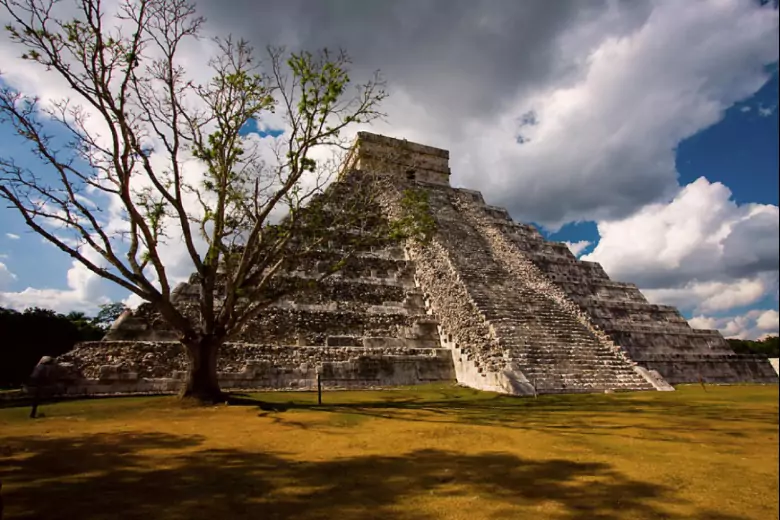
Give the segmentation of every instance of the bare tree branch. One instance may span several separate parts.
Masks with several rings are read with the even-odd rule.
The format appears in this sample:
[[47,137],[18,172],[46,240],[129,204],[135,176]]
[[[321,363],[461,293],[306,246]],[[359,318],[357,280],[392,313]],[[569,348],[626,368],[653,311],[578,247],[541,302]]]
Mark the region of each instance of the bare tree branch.
[[[338,240],[346,244],[340,256],[315,278],[321,281],[337,272],[351,258],[386,240],[393,230],[377,225],[376,194],[381,183],[354,182],[349,201],[331,181],[353,182],[339,172],[340,159],[323,160],[318,150],[331,149],[342,155],[351,147],[341,132],[353,125],[368,123],[384,116],[377,108],[386,96],[379,74],[350,92],[349,57],[345,52],[287,53],[284,48],[267,47],[265,63],[258,61],[247,41],[230,37],[215,39],[217,53],[209,63],[212,76],[204,85],[192,80],[181,65],[180,55],[188,40],[198,39],[204,21],[189,0],[124,0],[112,19],[99,0],[72,0],[77,13],[73,19],[60,19],[57,0],[0,0],[11,21],[6,29],[9,39],[22,50],[22,57],[67,85],[70,98],[40,101],[7,87],[0,92],[0,119],[10,122],[44,168],[39,171],[21,167],[13,158],[0,158],[0,193],[34,231],[94,272],[150,302],[179,334],[197,373],[202,357],[239,332],[278,298],[302,288],[288,273]],[[191,260],[200,289],[197,316],[172,304],[171,278],[162,246],[179,239]],[[278,109],[286,126],[283,137],[265,140],[245,135],[247,125]],[[44,122],[64,130],[55,138],[44,132]],[[90,249],[100,256],[105,267],[91,260]],[[333,197],[344,199],[336,212]],[[266,150],[260,141],[273,143]]]

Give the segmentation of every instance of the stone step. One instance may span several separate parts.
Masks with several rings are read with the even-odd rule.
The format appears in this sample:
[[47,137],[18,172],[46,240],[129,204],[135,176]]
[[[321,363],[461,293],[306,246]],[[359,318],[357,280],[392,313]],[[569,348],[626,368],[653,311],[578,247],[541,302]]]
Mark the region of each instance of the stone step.
[[593,334],[578,331],[572,332],[553,328],[548,325],[541,327],[524,326],[520,325],[514,327],[495,325],[494,322],[487,321],[497,333],[509,337],[524,338],[526,341],[542,343],[548,342],[555,345],[564,344],[573,344],[590,345],[598,342]]
[[634,377],[629,377],[627,373],[617,378],[613,373],[603,372],[571,372],[567,371],[553,372],[549,372],[535,371],[526,367],[519,367],[519,370],[531,381],[555,381],[562,382],[597,383],[607,381],[617,384],[636,384],[643,385],[647,383],[642,379]]
[[[364,284],[368,286],[394,286],[402,288],[409,289],[414,287],[414,280],[411,272],[399,272],[385,273],[371,272],[367,271],[364,276],[353,273],[336,273],[327,277],[324,281],[331,284]],[[316,281],[322,276],[321,274],[314,271],[293,271],[288,273],[288,277],[320,283]]]
[[318,311],[270,308],[251,323],[239,337],[241,341],[266,343],[271,342],[284,342],[315,345],[323,345],[329,336],[397,337],[438,340],[437,321],[429,314],[402,314],[353,312],[333,310],[329,311]]
[[570,357],[524,355],[514,351],[510,351],[508,359],[512,359],[525,364],[530,364],[548,366],[562,366],[575,364],[579,366],[608,367],[612,367],[619,368],[628,366],[624,361],[612,360],[603,360],[590,358]]
[[627,372],[623,374],[615,373],[614,371],[582,370],[578,371],[562,368],[555,370],[546,370],[536,369],[526,366],[521,366],[520,369],[528,378],[551,378],[549,377],[568,379],[601,379],[619,382],[627,382],[632,383],[637,380],[635,372]]
[[411,263],[404,258],[403,252],[397,248],[387,250],[365,251],[354,253],[345,259],[343,252],[324,249],[318,249],[310,251],[296,258],[296,262],[292,268],[293,270],[316,271],[321,271],[339,261],[344,261],[343,271],[351,271],[357,269],[361,271],[375,269],[387,271],[401,271],[412,268]]
[[546,378],[538,377],[540,378],[529,377],[526,373],[526,377],[530,384],[538,389],[543,388],[580,388],[595,387],[618,388],[642,388],[651,389],[654,387],[648,383],[644,383],[636,381],[618,381],[610,377],[598,378],[591,378],[587,379],[574,377],[566,378],[556,378],[550,377]]
[[666,334],[695,334],[686,320],[682,319],[679,321],[655,321],[648,318],[643,320],[621,319],[597,318],[593,321],[599,326],[601,330],[608,331],[637,332],[660,332]]
[[616,387],[613,385],[606,384],[587,388],[569,387],[562,387],[553,385],[540,388],[537,388],[537,393],[541,395],[548,394],[563,394],[586,393],[603,393],[607,391],[632,391],[653,390],[653,386],[638,386]]
[[694,336],[702,338],[713,338],[713,340],[723,340],[716,331],[698,329],[694,329],[687,325],[684,327],[675,327],[669,331],[658,326],[662,324],[647,325],[643,325],[636,323],[631,324],[627,324],[614,328],[604,328],[605,332],[611,333],[616,332],[627,333],[659,334],[685,336]]
[[590,307],[631,311],[648,312],[652,313],[656,312],[660,313],[679,314],[678,308],[668,305],[654,304],[647,302],[639,302],[616,300],[607,299],[596,296],[589,296],[580,299],[579,304],[586,308]]

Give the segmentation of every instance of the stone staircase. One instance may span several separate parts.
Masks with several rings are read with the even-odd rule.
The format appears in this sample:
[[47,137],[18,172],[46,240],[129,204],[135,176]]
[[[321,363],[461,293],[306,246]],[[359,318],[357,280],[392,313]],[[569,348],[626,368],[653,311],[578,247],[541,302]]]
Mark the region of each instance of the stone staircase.
[[576,259],[564,244],[546,241],[533,226],[513,222],[504,209],[486,206],[478,193],[459,189],[465,202],[478,203],[465,213],[479,214],[482,227],[492,229],[513,247],[535,266],[539,274],[554,285],[558,293],[576,305],[598,335],[620,346],[630,359],[637,363],[636,370],[657,384],[660,373],[668,383],[691,383],[700,381],[714,383],[745,382],[772,383],[776,380],[768,363],[764,360],[735,355],[718,331],[693,329],[676,308],[666,305],[657,305],[649,303],[636,285],[611,280],[599,264]]
[[[445,251],[458,282],[463,286],[473,310],[486,325],[493,340],[478,348],[458,342],[458,353],[476,366],[476,372],[487,378],[490,373],[514,373],[514,379],[528,394],[528,385],[538,393],[586,392],[610,390],[650,390],[655,387],[638,373],[631,362],[612,344],[597,337],[596,333],[582,323],[580,318],[562,306],[551,296],[505,268],[497,258],[485,235],[464,216],[464,209],[456,191],[448,188],[428,186],[431,208],[438,224],[437,240]],[[438,308],[448,302],[440,302],[432,310],[438,314],[447,314]]]

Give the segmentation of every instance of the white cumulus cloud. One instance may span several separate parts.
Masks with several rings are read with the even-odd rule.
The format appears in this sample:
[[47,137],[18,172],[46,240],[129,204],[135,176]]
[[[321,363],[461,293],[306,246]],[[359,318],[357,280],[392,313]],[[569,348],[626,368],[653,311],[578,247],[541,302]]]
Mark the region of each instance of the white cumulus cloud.
[[777,335],[780,328],[780,316],[777,310],[772,309],[764,310],[754,309],[742,315],[722,317],[711,317],[700,315],[689,320],[689,324],[694,328],[705,329],[717,329],[727,338],[749,339],[753,340],[762,338],[771,335]]
[[[508,207],[515,216],[539,222],[553,229],[567,222],[579,220],[611,220],[628,216],[645,204],[665,199],[678,189],[674,152],[680,141],[719,121],[729,107],[757,91],[770,77],[763,66],[778,59],[777,34],[777,12],[752,8],[749,2],[727,0],[695,3],[671,1],[653,2],[654,8],[644,24],[623,36],[611,35],[608,13],[592,22],[603,31],[603,39],[597,42],[572,79],[520,94],[506,105],[503,117],[470,125],[469,140],[453,155],[467,155],[472,168],[457,168],[459,181],[483,188],[488,200]],[[568,38],[573,46],[579,39],[576,31]],[[517,136],[526,142],[518,145]]]
[[571,251],[573,255],[578,256],[588,247],[593,243],[585,240],[575,242],[564,242]]
[[16,279],[16,275],[10,271],[6,265],[2,262],[0,262],[0,289]]
[[[103,278],[88,270],[83,264],[74,260],[66,273],[67,289],[63,289],[28,287],[21,291],[9,292],[0,292],[0,306],[21,310],[30,307],[39,307],[51,309],[60,312],[80,311],[90,314],[95,314],[98,310],[99,305],[111,302],[105,295]],[[101,259],[93,252],[89,250],[83,250],[85,257],[98,265],[102,265]]]
[[600,240],[594,251],[582,258],[601,263],[611,277],[637,283],[652,301],[704,312],[718,311],[752,304],[777,288],[778,256],[780,228],[778,207],[773,205],[751,204],[737,205],[731,198],[731,191],[722,184],[700,178],[679,191],[672,201],[648,205],[625,219],[597,222]]

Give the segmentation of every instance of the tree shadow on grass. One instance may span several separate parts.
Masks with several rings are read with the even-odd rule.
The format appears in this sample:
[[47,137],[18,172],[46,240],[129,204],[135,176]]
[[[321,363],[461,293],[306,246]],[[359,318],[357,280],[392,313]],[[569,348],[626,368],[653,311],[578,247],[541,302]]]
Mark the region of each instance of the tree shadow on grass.
[[520,398],[497,395],[491,398],[460,396],[444,391],[437,398],[408,396],[398,399],[389,396],[381,400],[339,403],[339,393],[325,393],[323,406],[306,399],[292,400],[285,402],[266,402],[247,394],[231,394],[230,405],[257,406],[263,416],[273,417],[277,422],[293,425],[291,419],[285,420],[280,413],[292,410],[318,411],[415,422],[488,425],[517,429],[540,430],[562,433],[586,432],[590,435],[618,435],[635,439],[637,435],[621,434],[625,430],[642,430],[642,438],[673,442],[688,441],[685,437],[677,434],[698,434],[711,430],[723,435],[725,443],[732,443],[734,438],[745,437],[744,422],[756,423],[763,432],[773,433],[777,431],[778,407],[772,407],[745,409],[735,402],[673,401],[634,396],[629,400],[600,395],[548,395],[537,398]]
[[[202,437],[139,432],[116,434],[93,434],[69,437],[19,437],[0,440],[0,480],[4,481],[6,512],[19,519],[122,519],[325,519],[358,520],[375,518],[421,520],[452,517],[455,499],[471,500],[474,519],[485,518],[479,504],[499,505],[492,518],[516,518],[525,511],[536,518],[532,508],[553,503],[561,507],[555,518],[570,520],[614,520],[628,516],[653,519],[670,517],[657,504],[681,504],[673,488],[629,479],[606,464],[565,460],[532,460],[505,453],[462,454],[438,450],[419,450],[400,456],[369,455],[321,461],[290,460],[281,455],[235,449],[205,449]],[[398,510],[407,501],[442,499],[432,511],[422,507]],[[744,520],[706,510],[694,518],[718,520]]]

